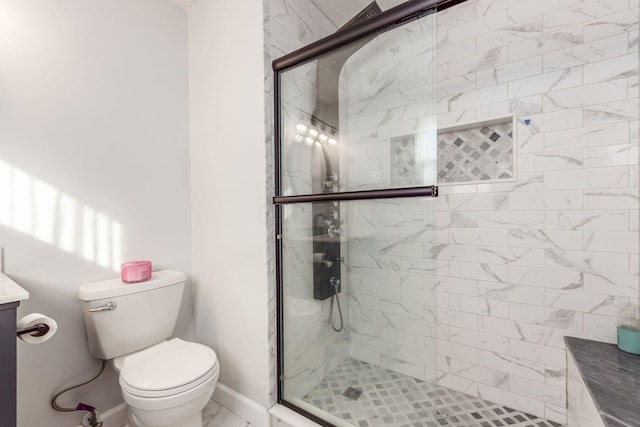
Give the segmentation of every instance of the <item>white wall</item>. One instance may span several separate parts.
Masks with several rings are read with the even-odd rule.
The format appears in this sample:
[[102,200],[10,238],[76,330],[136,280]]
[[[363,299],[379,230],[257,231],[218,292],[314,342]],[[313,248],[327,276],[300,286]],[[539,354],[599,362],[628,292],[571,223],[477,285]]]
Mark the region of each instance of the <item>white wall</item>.
[[[39,347],[18,342],[18,426],[67,426],[77,424],[82,413],[60,414],[48,408],[50,396],[58,389],[91,376],[100,364],[89,355],[77,291],[83,282],[116,277],[120,260],[151,258],[156,268],[171,268],[189,272],[191,264],[188,132],[187,18],[185,11],[165,0],[100,0],[42,2],[33,0],[0,2],[0,55],[2,59],[0,87],[0,245],[5,246],[6,272],[30,292],[31,297],[19,307],[19,316],[38,310],[55,318],[60,326],[57,335]],[[80,400],[106,411],[121,401],[116,375],[111,372],[96,382],[60,400],[63,405],[74,405]],[[191,295],[186,291],[177,335],[191,335]]]
[[221,2],[213,0],[200,0],[189,12],[189,72],[193,246],[193,277],[196,293],[195,332],[197,340],[211,346],[217,353],[221,366],[220,382],[267,408],[269,389],[267,251],[266,215],[267,199],[265,188],[265,159],[264,136],[262,2],[258,0],[238,2]]

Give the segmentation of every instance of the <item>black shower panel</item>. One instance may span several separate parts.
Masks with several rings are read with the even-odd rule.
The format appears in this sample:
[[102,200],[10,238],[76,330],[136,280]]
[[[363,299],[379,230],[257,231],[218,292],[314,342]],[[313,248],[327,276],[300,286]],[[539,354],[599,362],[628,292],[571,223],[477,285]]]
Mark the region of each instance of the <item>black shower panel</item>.
[[313,283],[314,299],[321,300],[325,300],[341,292],[341,265],[342,259],[340,253],[340,229],[341,221],[339,211],[339,202],[315,202],[313,208],[314,213],[313,236],[313,272],[314,278]]
[[[341,292],[341,271],[340,236],[342,221],[340,217],[339,202],[313,203],[314,233],[313,251],[314,255],[314,299],[325,300]],[[312,126],[316,126],[333,137],[339,139],[339,83],[340,73],[346,61],[372,38],[364,38],[330,54],[317,59],[316,79],[317,89],[316,105],[312,117]],[[321,144],[320,148],[314,152],[313,194],[340,192],[342,186],[339,175],[339,150],[337,146],[329,144]],[[339,33],[364,22],[380,13],[381,9],[374,1],[337,31]]]

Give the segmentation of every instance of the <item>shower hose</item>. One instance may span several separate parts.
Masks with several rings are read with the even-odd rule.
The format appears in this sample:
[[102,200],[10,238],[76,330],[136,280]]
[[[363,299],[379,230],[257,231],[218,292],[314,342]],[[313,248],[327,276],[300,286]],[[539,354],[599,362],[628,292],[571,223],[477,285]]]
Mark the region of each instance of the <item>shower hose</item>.
[[[339,332],[343,330],[344,326],[343,317],[338,294],[337,287],[334,287],[334,294],[332,297],[330,308],[329,322],[332,328],[335,332]],[[334,300],[337,304],[339,314],[340,324],[339,328],[335,328],[333,320],[333,316]]]

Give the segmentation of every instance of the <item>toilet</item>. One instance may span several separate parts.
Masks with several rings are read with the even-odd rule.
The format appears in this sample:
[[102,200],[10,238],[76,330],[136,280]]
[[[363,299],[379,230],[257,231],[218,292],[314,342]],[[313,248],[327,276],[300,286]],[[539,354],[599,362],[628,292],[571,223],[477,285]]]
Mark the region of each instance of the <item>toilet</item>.
[[127,405],[127,414],[130,427],[202,427],[202,412],[212,395],[219,376],[219,365],[215,352],[207,346],[175,338],[169,339],[173,332],[179,312],[186,276],[181,272],[164,270],[154,272],[148,281],[130,284],[115,279],[84,284],[80,287],[79,294],[82,305],[90,352],[94,357],[109,361],[118,374],[123,398]]

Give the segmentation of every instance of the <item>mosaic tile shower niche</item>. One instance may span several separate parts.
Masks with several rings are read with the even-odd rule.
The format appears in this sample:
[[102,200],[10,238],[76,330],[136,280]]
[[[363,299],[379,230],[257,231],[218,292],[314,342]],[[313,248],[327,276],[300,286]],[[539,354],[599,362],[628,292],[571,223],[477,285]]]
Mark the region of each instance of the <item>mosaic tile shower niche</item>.
[[[437,169],[438,184],[454,183],[470,183],[479,181],[506,180],[515,178],[514,156],[514,121],[513,116],[499,119],[447,128],[438,130],[437,138],[438,142]],[[420,180],[419,166],[417,161],[416,142],[413,134],[390,138],[390,180],[392,185],[403,186],[419,185]]]

